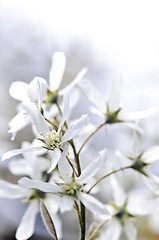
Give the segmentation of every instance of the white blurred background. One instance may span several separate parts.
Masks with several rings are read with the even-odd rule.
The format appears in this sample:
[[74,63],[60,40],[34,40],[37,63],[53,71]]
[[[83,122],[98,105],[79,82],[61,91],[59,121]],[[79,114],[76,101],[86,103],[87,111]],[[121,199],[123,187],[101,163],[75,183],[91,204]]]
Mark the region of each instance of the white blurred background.
[[[11,142],[8,132],[8,121],[15,115],[17,102],[10,97],[8,91],[11,82],[16,81],[23,81],[30,82],[34,76],[48,77],[51,64],[51,57],[54,51],[64,51],[67,58],[67,69],[65,75],[66,81],[72,79],[82,67],[88,67],[88,72],[87,76],[104,95],[108,93],[110,85],[115,78],[122,77],[124,84],[123,91],[122,106],[129,109],[138,110],[153,106],[159,104],[159,13],[159,4],[158,0],[135,0],[131,1],[127,0],[114,0],[110,1],[104,0],[83,0],[79,1],[71,0],[7,0],[0,0],[0,92],[1,96],[0,107],[1,114],[0,123],[0,153],[19,146],[25,135],[25,139],[31,140],[32,135],[28,134],[28,129],[23,131],[17,135],[15,142]],[[15,211],[11,210],[12,206],[10,201],[6,201],[0,200],[0,230],[3,234],[9,226],[13,233],[21,216],[19,201],[14,203],[18,206]],[[159,144],[159,128],[158,119],[155,115],[155,118],[151,118],[146,122],[145,127],[147,131],[145,136],[150,138],[144,145]],[[5,179],[15,181],[9,174],[6,169],[6,163],[0,164],[0,176]],[[82,113],[86,111],[83,107],[82,103],[86,104],[85,99],[81,99],[81,106],[74,114]],[[108,143],[110,147],[114,144]],[[98,150],[101,146],[96,146]]]

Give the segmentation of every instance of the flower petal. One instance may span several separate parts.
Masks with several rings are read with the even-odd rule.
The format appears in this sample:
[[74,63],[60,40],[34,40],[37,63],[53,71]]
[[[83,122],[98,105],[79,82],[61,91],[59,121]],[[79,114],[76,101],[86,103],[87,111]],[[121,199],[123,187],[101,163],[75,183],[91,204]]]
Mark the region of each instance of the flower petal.
[[118,240],[119,239],[121,234],[122,228],[119,222],[113,218],[114,219],[112,219],[107,223],[105,232],[104,233],[104,239]]
[[67,94],[65,94],[63,98],[63,103],[62,118],[58,128],[58,132],[57,133],[59,134],[64,123],[68,115],[69,111],[69,99]]
[[79,182],[83,182],[89,178],[95,176],[96,174],[102,167],[105,163],[107,159],[106,160],[107,150],[103,149],[105,150],[103,150],[99,152],[99,156],[90,163],[84,170],[78,179]]
[[109,111],[112,112],[116,111],[120,108],[119,104],[120,104],[121,95],[122,91],[122,82],[121,78],[118,78],[113,82],[112,87],[109,95],[108,104],[107,102],[109,109]]
[[158,107],[152,107],[150,108],[142,111],[126,112],[122,110],[120,111],[118,115],[118,119],[122,121],[129,121],[143,119],[148,117],[152,115],[158,111],[159,109]]
[[51,91],[55,91],[58,90],[59,87],[61,83],[65,69],[66,61],[65,54],[62,52],[55,52],[53,55],[52,60],[52,64],[50,72],[49,82],[50,88]]
[[17,132],[19,131],[28,125],[30,121],[29,120],[27,116],[24,112],[19,112],[21,113],[16,114],[11,120],[9,123],[9,125],[10,129],[9,129],[8,133],[11,133],[12,135],[12,139],[10,140],[14,140]]
[[28,88],[28,84],[24,82],[18,81],[12,83],[10,88],[9,91],[10,95],[15,99],[23,102],[27,100],[28,100],[27,90]]
[[81,81],[78,85],[78,86],[86,98],[94,104],[97,108],[98,109],[104,114],[106,113],[106,106],[105,101],[101,94],[100,93],[91,82],[87,80],[85,80]]
[[154,161],[159,160],[159,146],[153,146],[153,147],[144,152],[142,156],[142,160],[147,163],[150,163]]
[[61,156],[61,152],[57,147],[53,152],[51,163],[51,165],[48,171],[48,173],[49,173],[54,170],[58,163]]
[[66,156],[68,153],[68,145],[66,144],[64,148],[64,150],[59,161],[58,168],[60,174],[64,181],[66,182],[70,181],[72,170],[72,169],[66,158]]
[[39,77],[35,77],[30,83],[28,87],[28,91],[27,92],[29,97],[31,101],[32,102],[37,104],[38,102],[38,108],[41,109],[41,105],[46,95],[47,89],[47,83],[45,79]]
[[15,175],[26,175],[31,176],[32,170],[28,163],[23,159],[18,159],[18,161],[16,160],[12,160],[11,163],[10,161],[8,166],[10,171],[10,172]]
[[23,153],[24,152],[29,152],[34,151],[41,150],[41,147],[28,147],[30,148],[21,149],[17,149],[11,150],[3,154],[2,157],[1,161],[3,161],[11,158],[15,156]]
[[78,195],[78,196],[80,200],[85,206],[86,208],[94,214],[99,214],[99,215],[104,217],[105,219],[108,218],[108,219],[110,218],[110,214],[107,209],[105,205],[98,200],[92,196],[83,192],[79,192]]
[[1,179],[0,182],[0,197],[3,198],[16,199],[25,197],[26,193],[26,190],[20,187],[16,184],[13,184],[8,182]]
[[38,212],[38,202],[34,201],[33,202],[32,201],[24,214],[16,232],[16,239],[19,240],[24,240],[28,239],[33,235],[35,226],[36,216]]
[[83,68],[77,75],[73,81],[70,81],[72,82],[68,84],[64,89],[60,90],[59,94],[62,95],[66,93],[67,91],[67,93],[76,85],[82,80],[84,76],[87,72],[87,69],[85,68]]
[[82,115],[81,118],[73,122],[66,132],[62,138],[62,142],[64,142],[69,141],[69,140],[74,138],[75,137],[85,128],[89,121],[89,119],[87,115]]
[[60,192],[61,190],[62,189],[58,186],[52,183],[53,184],[49,183],[48,183],[36,180],[32,180],[26,177],[22,177],[24,178],[21,178],[18,182],[19,185],[27,189],[38,189],[44,192],[51,192],[49,193]]
[[50,130],[49,129],[49,127],[47,123],[44,118],[44,117],[36,106],[32,103],[27,103],[29,104],[24,104],[24,109],[25,109],[27,113],[30,118],[31,121],[35,127],[38,133],[40,134],[42,133],[45,137],[46,135]]
[[128,240],[136,240],[137,238],[137,230],[133,223],[129,221],[126,221],[125,224],[124,228],[125,232],[126,235]]

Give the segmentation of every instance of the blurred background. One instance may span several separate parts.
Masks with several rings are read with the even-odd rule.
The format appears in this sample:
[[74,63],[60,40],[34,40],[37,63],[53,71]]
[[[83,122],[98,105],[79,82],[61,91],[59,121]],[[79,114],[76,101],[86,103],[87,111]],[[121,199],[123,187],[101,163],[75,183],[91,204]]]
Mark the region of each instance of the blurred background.
[[[126,109],[135,110],[142,110],[155,105],[159,104],[159,13],[159,4],[157,0],[112,1],[102,0],[87,1],[59,0],[0,0],[0,92],[1,96],[0,107],[1,114],[0,123],[0,155],[10,149],[19,147],[25,135],[25,140],[32,140],[30,129],[26,129],[18,134],[15,141],[11,142],[11,136],[7,133],[8,129],[8,123],[15,114],[17,102],[9,96],[9,86],[14,81],[21,81],[30,82],[36,75],[48,79],[52,54],[56,51],[64,51],[67,58],[66,72],[64,78],[64,84],[74,78],[83,66],[88,68],[87,78],[92,81],[105,97],[107,96],[112,82],[115,78],[120,77],[123,79],[123,94],[121,103]],[[15,230],[24,210],[20,202],[15,200],[0,200],[0,240],[10,239],[14,239]],[[143,126],[146,130],[144,142],[144,146],[146,146],[159,143],[159,131],[158,116],[155,115],[144,122]],[[158,239],[157,230],[147,227],[146,223],[141,221],[141,226],[139,234],[139,239],[149,240]],[[45,229],[39,217],[34,239],[41,239],[49,239]],[[0,177],[9,181],[14,182],[18,181],[7,171],[7,163],[0,163]],[[81,98],[79,108],[74,111],[74,117],[82,113],[86,113],[88,105],[85,98]],[[72,239],[76,239],[75,233],[69,227],[69,234],[67,231],[67,223],[64,226],[65,235],[63,240]],[[106,135],[106,141],[110,148],[114,149],[114,144],[113,137],[116,132],[116,128],[113,128],[111,137]],[[100,133],[96,135],[92,146],[98,150],[102,147],[96,142],[97,138],[101,137]],[[126,144],[126,140],[123,136],[119,136],[117,145],[122,143]],[[64,221],[68,218],[74,224],[73,218],[66,214]]]

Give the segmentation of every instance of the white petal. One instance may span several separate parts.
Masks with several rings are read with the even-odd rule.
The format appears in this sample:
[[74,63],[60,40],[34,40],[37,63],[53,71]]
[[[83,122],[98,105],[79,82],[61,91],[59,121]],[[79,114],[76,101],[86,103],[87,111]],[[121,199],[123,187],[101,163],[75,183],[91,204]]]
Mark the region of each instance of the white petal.
[[44,201],[45,204],[51,216],[52,216],[58,212],[59,208],[58,202],[56,198],[54,198],[56,197],[50,194],[47,194],[47,196],[45,200]]
[[79,191],[78,196],[80,200],[86,208],[94,214],[97,215],[95,214],[100,214],[102,216],[106,219],[107,217],[109,220],[110,214],[107,209],[105,205],[98,200],[92,196],[88,194],[81,192],[80,193]]
[[10,123],[9,121],[9,126],[10,128],[8,132],[8,133],[12,133],[12,140],[16,139],[15,138],[16,133],[21,130],[29,124],[30,122],[26,114],[27,113],[21,112],[17,114],[11,119]]
[[108,101],[108,106],[110,111],[112,112],[116,111],[120,108],[119,104],[120,104],[121,95],[122,91],[122,82],[121,78],[117,78],[113,83],[110,93]]
[[58,90],[59,87],[61,83],[65,69],[66,61],[65,54],[62,52],[55,52],[53,55],[52,60],[52,64],[50,72],[49,82],[50,88],[51,91],[55,91]]
[[147,163],[150,163],[154,161],[159,160],[159,146],[153,146],[153,147],[144,152],[142,156],[142,160]]
[[142,111],[126,112],[125,112],[122,110],[120,111],[118,115],[118,119],[124,121],[129,121],[143,119],[148,117],[152,115],[158,111],[158,107],[153,107]]
[[46,135],[50,130],[49,129],[49,127],[43,116],[39,110],[34,104],[30,103],[24,105],[24,108],[26,111],[37,131],[40,135],[41,132],[45,137]]
[[67,94],[65,94],[63,98],[63,103],[62,118],[58,128],[58,132],[56,133],[60,133],[62,127],[68,115],[69,111],[69,99]]
[[26,177],[22,177],[24,178],[21,178],[18,182],[19,185],[27,189],[38,189],[44,192],[51,192],[49,193],[60,192],[61,190],[62,189],[58,186],[52,183],[52,184],[36,180],[32,180]]
[[80,132],[85,128],[89,121],[89,119],[87,115],[82,115],[81,118],[73,122],[66,132],[62,138],[62,142],[65,142],[70,140],[71,139],[72,139],[78,135],[79,135]]
[[28,147],[30,148],[22,149],[17,149],[11,150],[7,152],[2,155],[2,159],[1,160],[3,161],[11,158],[15,156],[24,153],[22,152],[27,152],[36,151],[41,149],[41,147]]
[[16,184],[13,184],[8,182],[1,179],[0,182],[0,197],[3,198],[16,199],[25,197],[26,193],[26,190],[20,187]]
[[23,159],[19,159],[17,160],[11,160],[13,161],[9,162],[9,166],[8,166],[11,173],[15,175],[26,175],[31,176],[32,170],[28,163]]
[[82,80],[84,76],[87,72],[87,69],[85,68],[83,68],[78,74],[75,79],[68,84],[64,89],[60,90],[59,94],[63,95],[64,94],[67,92],[68,92],[76,85]]
[[66,158],[66,156],[68,153],[68,145],[66,145],[59,161],[58,167],[59,171],[59,172],[61,176],[65,182],[69,182],[71,177],[72,169]]
[[123,189],[120,185],[116,178],[114,178],[116,177],[112,175],[111,177],[110,175],[110,183],[112,187],[112,190],[113,198],[117,206],[120,206],[124,204],[126,197],[126,195]]
[[126,221],[125,224],[124,228],[125,232],[126,235],[128,240],[136,240],[137,238],[137,230],[133,223],[129,221]]
[[28,91],[27,92],[29,97],[31,101],[31,102],[36,103],[38,103],[38,108],[41,109],[41,105],[46,95],[47,89],[47,83],[45,79],[39,77],[35,77],[30,83],[28,87]]
[[122,228],[120,224],[117,220],[113,219],[109,221],[106,226],[106,231],[102,234],[104,235],[104,239],[117,240],[119,240],[121,234]]
[[103,150],[99,152],[99,156],[90,163],[84,170],[78,179],[79,182],[83,182],[87,179],[96,175],[97,172],[102,168],[105,163],[107,159],[106,157],[107,153],[107,150],[103,149],[105,150]]
[[67,211],[69,211],[73,208],[74,202],[73,203],[73,198],[68,196],[63,196],[65,197],[60,197],[58,204],[59,204],[60,209],[61,213],[63,213]]
[[135,123],[127,122],[122,122],[123,125],[131,129],[136,131],[138,133],[143,135],[144,134],[144,130],[139,126]]
[[81,81],[78,85],[80,89],[87,99],[93,103],[103,114],[106,113],[106,104],[104,99],[101,95],[100,93],[90,81],[82,80],[84,81]]
[[16,232],[16,239],[19,240],[24,240],[28,239],[33,235],[35,226],[36,216],[38,212],[38,203],[34,201],[35,202],[30,203],[30,204],[25,213],[24,214],[19,226],[18,227],[17,231]]
[[18,81],[14,82],[11,85],[11,86],[9,90],[10,95],[15,99],[24,102],[22,101],[26,101],[28,99],[27,92],[28,84],[24,82]]
[[61,152],[57,147],[53,152],[51,163],[51,165],[48,171],[49,174],[52,170],[54,170],[58,163],[61,156]]
[[47,193],[47,197],[44,201],[46,207],[53,221],[56,231],[58,238],[59,239],[63,238],[62,237],[62,224],[61,220],[57,214],[56,214],[59,209],[59,205],[57,199],[55,201],[55,197],[53,196],[49,196],[49,198]]

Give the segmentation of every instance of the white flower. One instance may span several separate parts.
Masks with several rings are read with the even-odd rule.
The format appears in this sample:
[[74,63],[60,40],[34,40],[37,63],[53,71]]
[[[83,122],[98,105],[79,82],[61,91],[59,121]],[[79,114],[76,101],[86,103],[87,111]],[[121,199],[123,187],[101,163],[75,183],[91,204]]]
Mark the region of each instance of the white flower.
[[84,76],[86,74],[87,70],[86,68],[83,68],[78,74],[74,80],[65,87],[63,88],[61,88],[61,84],[63,79],[63,75],[65,70],[66,60],[65,54],[62,52],[55,52],[52,57],[52,64],[50,72],[48,87],[47,86],[48,90],[47,95],[45,101],[46,104],[50,105],[57,102],[58,95],[59,96],[61,96],[70,91],[75,85],[79,83]]
[[[109,213],[107,209],[104,204],[103,204],[98,200],[85,192],[90,178],[94,176],[102,167],[104,164],[106,160],[106,150],[104,150],[100,152],[98,157],[95,159],[87,166],[79,177],[76,176],[75,173],[73,175],[72,169],[69,164],[67,160],[66,161],[67,150],[63,151],[63,155],[60,160],[58,165],[59,171],[61,177],[59,183],[57,179],[56,180],[56,184],[50,183],[44,183],[39,181],[35,181],[27,178],[23,178],[18,181],[19,185],[29,189],[34,188],[44,192],[56,193],[60,196],[61,196],[58,203],[62,205],[62,211],[70,210],[72,208],[74,199],[75,200],[79,200],[84,204],[86,208],[92,212],[94,214],[98,214],[103,215],[108,218],[109,218]],[[55,192],[55,186],[59,187],[58,188]]]
[[25,152],[33,151],[37,150],[41,150],[41,148],[45,148],[53,151],[53,154],[51,164],[49,171],[50,172],[55,168],[61,156],[61,152],[64,144],[75,137],[80,134],[80,133],[85,127],[88,123],[89,119],[88,119],[87,115],[82,115],[80,119],[78,119],[71,124],[65,132],[64,135],[62,128],[67,117],[69,110],[68,103],[68,99],[65,94],[64,100],[64,104],[62,118],[58,128],[58,130],[53,129],[46,121],[44,117],[39,110],[34,104],[30,103],[25,105],[25,109],[36,130],[38,138],[40,141],[39,146],[31,147],[22,149],[18,149],[9,151],[2,156],[2,161],[10,158],[18,154]]
[[[58,204],[53,195],[47,194],[46,194],[35,189],[26,189],[21,187],[16,184],[12,184],[6,181],[2,180],[0,180],[0,198],[17,199],[23,199],[24,202],[29,204],[29,205],[25,212],[17,229],[16,234],[16,239],[19,240],[24,240],[28,239],[33,235],[35,226],[36,217],[39,210],[40,199],[44,199],[43,200],[51,216],[54,220],[55,227],[57,226],[59,238],[61,238],[61,227],[59,224],[59,219],[57,215],[56,214],[59,208]],[[57,187],[56,185],[56,189],[57,191]]]
[[[47,85],[46,81],[42,78],[38,77],[36,77],[28,84],[23,82],[17,81],[19,82],[14,82],[12,83],[9,91],[11,96],[22,103],[33,102],[31,103],[35,104],[38,109],[41,110],[42,104],[43,101],[46,95],[47,89]],[[18,112],[12,119],[9,123],[9,126],[10,128],[8,132],[12,134],[12,140],[14,140],[17,132],[19,131],[28,125],[30,122],[27,116],[22,104],[21,103],[18,107]]]
[[[38,108],[40,111],[42,108],[42,104],[44,103],[50,106],[54,103],[57,103],[58,96],[62,96],[66,93],[70,92],[71,89],[83,78],[87,71],[86,68],[83,68],[72,82],[65,87],[66,88],[61,89],[60,84],[61,84],[65,68],[66,61],[65,56],[63,52],[56,52],[53,54],[52,61],[52,66],[51,66],[49,82],[48,82],[44,79],[40,77],[36,77],[28,84],[24,82],[21,81],[17,81],[12,83],[9,91],[11,96],[22,103],[31,102],[35,104]],[[30,123],[27,118],[26,113],[21,104],[18,110],[18,114],[10,121],[9,126],[10,128],[8,132],[12,134],[12,140],[14,140],[17,132],[19,131],[25,127]]]
[[128,112],[121,108],[120,104],[122,88],[122,83],[121,79],[116,79],[113,83],[107,102],[105,100],[91,82],[85,80],[78,83],[78,85],[81,90],[88,99],[96,106],[91,108],[92,112],[96,114],[105,119],[106,124],[120,123],[124,123],[128,126],[132,128],[137,127],[129,121],[132,121],[142,119],[147,117],[154,113],[158,110],[158,107],[155,107],[145,110],[142,111]]
[[[149,199],[146,198],[146,194],[141,190],[126,194],[119,183],[116,178],[112,175],[109,180],[112,188],[113,200],[110,204],[106,205],[110,212],[112,217],[105,225],[105,229],[104,230],[99,238],[101,240],[108,239],[115,240],[119,240],[122,234],[123,235],[124,234],[128,240],[136,240],[137,238],[137,231],[135,226],[133,222],[136,218],[138,216],[144,216],[150,213],[152,211],[149,207],[150,203],[149,204]],[[103,217],[102,215],[102,219],[103,221]]]
[[[144,151],[140,149],[139,144],[139,140],[137,134],[134,133],[134,138],[133,136],[132,144],[130,144],[131,148],[131,150],[130,152],[126,154],[126,153],[124,154],[117,150],[115,154],[116,154],[117,157],[123,161],[124,161],[129,165],[131,165],[131,169],[135,170],[140,173],[147,177],[155,180],[159,178],[153,174],[152,169],[151,171],[153,165],[155,161],[159,160],[159,147],[158,145],[151,147],[148,149]],[[142,179],[145,180],[145,179],[146,178]]]

